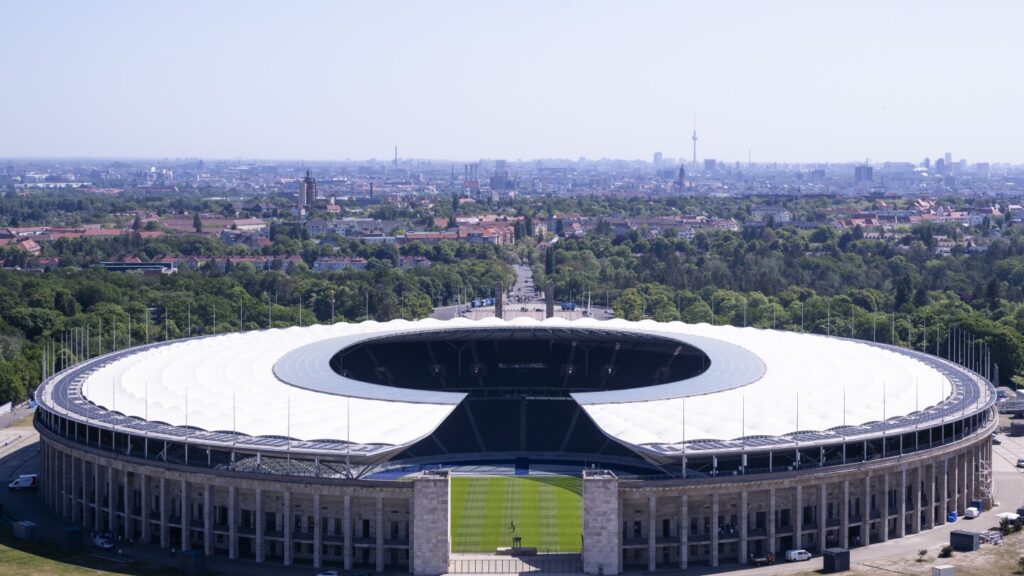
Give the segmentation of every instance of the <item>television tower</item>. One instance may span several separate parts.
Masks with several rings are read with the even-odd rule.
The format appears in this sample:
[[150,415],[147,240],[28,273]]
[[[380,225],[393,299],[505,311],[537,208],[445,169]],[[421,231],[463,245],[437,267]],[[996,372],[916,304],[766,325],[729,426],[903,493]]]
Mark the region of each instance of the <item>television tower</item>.
[[698,137],[696,131],[696,121],[694,116],[693,131],[692,135],[693,149],[693,165],[696,166],[697,162],[697,143]]

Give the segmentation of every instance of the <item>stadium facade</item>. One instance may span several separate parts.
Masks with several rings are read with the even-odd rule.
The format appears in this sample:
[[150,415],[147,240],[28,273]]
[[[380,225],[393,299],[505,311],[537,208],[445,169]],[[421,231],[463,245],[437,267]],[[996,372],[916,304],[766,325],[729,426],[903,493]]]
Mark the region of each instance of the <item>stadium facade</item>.
[[990,437],[996,426],[994,387],[977,373],[938,356],[861,341],[769,330],[641,321],[461,320],[320,325],[231,334],[143,345],[88,359],[49,377],[37,391],[44,501],[54,512],[94,530],[109,530],[127,539],[259,562],[397,570],[426,575],[450,570],[449,467],[506,463],[521,472],[549,466],[583,473],[582,570],[591,574],[740,562],[789,549],[865,546],[929,529],[992,493]]

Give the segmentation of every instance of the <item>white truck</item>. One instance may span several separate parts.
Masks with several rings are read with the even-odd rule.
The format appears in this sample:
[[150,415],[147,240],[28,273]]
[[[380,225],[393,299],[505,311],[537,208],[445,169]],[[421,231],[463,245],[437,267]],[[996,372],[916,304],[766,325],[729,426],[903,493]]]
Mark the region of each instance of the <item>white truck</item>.
[[809,552],[803,549],[794,549],[786,551],[785,556],[786,561],[792,562],[801,561],[805,561],[809,560],[812,556]]
[[9,484],[9,490],[26,490],[38,488],[39,485],[38,474],[26,474],[20,476]]

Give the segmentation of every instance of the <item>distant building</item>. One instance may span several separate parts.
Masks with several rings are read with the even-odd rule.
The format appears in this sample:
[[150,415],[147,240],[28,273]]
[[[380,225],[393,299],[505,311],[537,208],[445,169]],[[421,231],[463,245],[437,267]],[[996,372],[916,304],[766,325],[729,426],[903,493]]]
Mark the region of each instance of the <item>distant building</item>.
[[655,152],[653,158],[653,165],[655,168],[659,168],[663,161],[663,156],[661,152]]
[[313,270],[318,272],[327,271],[337,271],[349,269],[353,269],[360,270],[365,269],[368,263],[364,258],[342,256],[344,257],[320,257],[314,263]]
[[298,198],[298,208],[300,211],[312,207],[315,203],[318,197],[317,192],[316,179],[311,174],[311,170],[307,170],[306,175],[300,182]]
[[873,168],[870,166],[856,166],[854,169],[854,179],[856,183],[867,182],[873,181]]
[[764,221],[771,219],[774,223],[779,224],[788,223],[792,221],[792,213],[788,210],[779,206],[755,206],[751,208],[751,216],[756,219]]
[[105,261],[101,262],[100,266],[110,272],[130,273],[148,275],[170,274],[177,271],[177,263],[173,261],[164,261],[142,262],[136,258],[123,258],[118,261]]
[[717,165],[717,163],[715,159],[704,159],[704,172],[715,172]]

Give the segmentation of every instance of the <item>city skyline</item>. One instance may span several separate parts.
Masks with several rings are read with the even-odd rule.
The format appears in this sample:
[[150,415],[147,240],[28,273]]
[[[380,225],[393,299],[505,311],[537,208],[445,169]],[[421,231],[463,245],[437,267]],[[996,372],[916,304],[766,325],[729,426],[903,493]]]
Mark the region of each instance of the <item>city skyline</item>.
[[[401,159],[635,159],[648,161],[659,150],[666,158],[691,159],[693,122],[699,123],[699,157],[729,162],[784,163],[919,161],[950,151],[969,162],[1024,163],[1014,145],[1024,120],[1022,81],[1011,73],[1024,43],[1012,30],[1024,7],[1008,2],[990,2],[967,11],[950,2],[836,6],[794,2],[713,4],[518,3],[514,5],[383,3],[365,5],[310,2],[287,6],[269,3],[96,3],[43,2],[0,6],[0,49],[7,53],[12,89],[0,94],[1,158],[128,158],[291,159],[311,161],[389,160],[396,144]],[[45,21],[45,43],[31,22]]]

